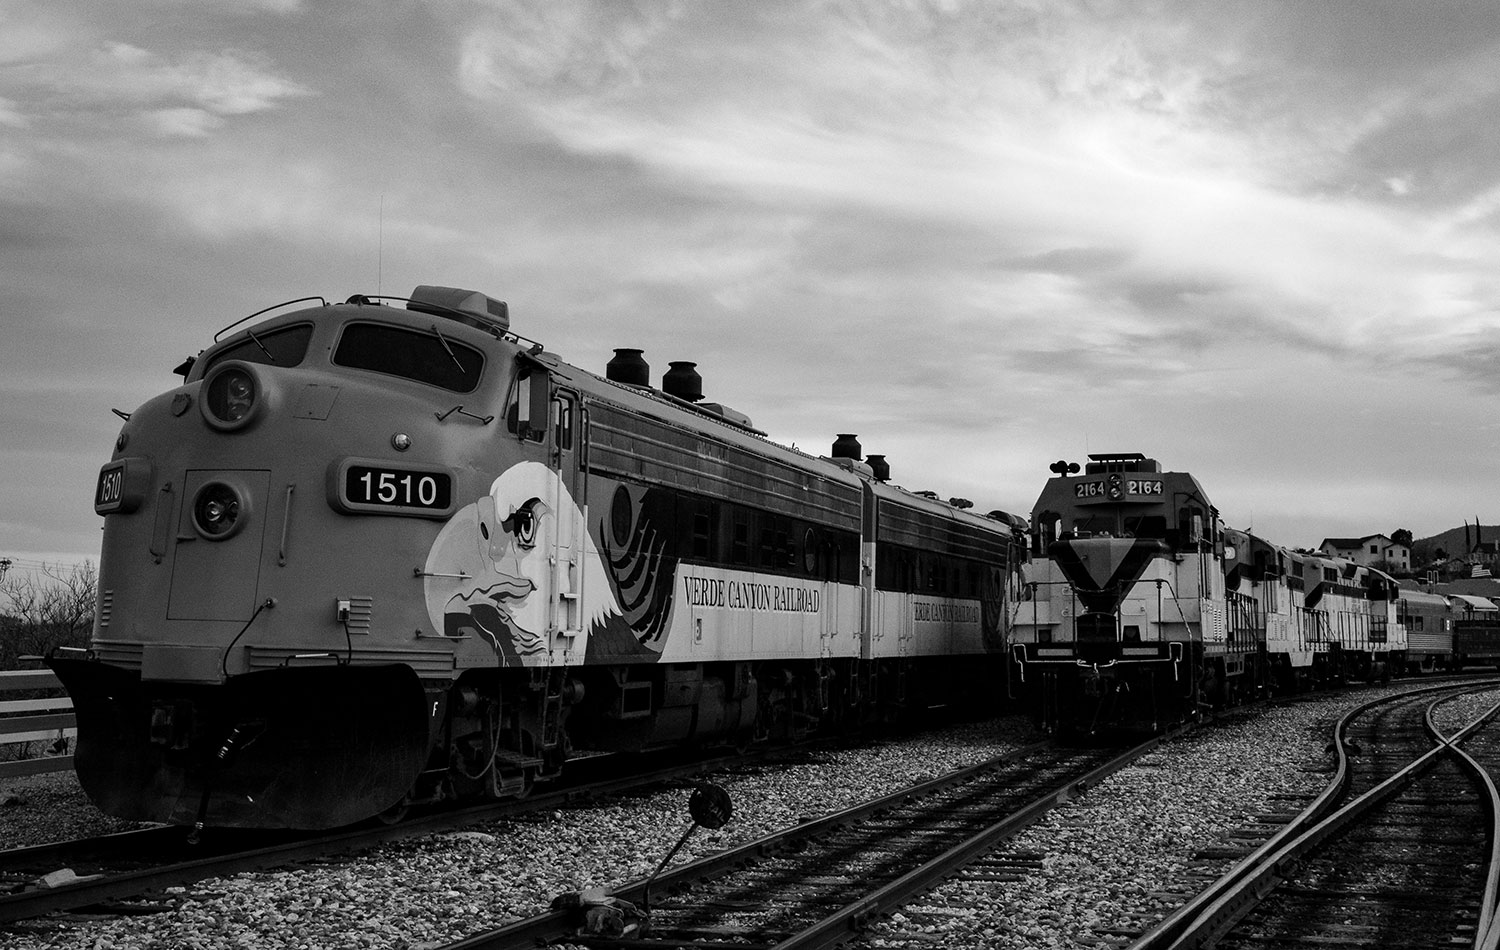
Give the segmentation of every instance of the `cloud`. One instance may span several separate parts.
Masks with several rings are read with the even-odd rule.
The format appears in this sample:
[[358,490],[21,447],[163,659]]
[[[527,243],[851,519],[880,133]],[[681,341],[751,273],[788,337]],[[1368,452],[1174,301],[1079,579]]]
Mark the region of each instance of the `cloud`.
[[0,29],[0,65],[12,67],[42,61],[68,49],[71,40],[79,35],[77,18],[50,5],[40,5],[18,0],[0,0],[0,23],[4,23],[4,29]]
[[238,116],[271,109],[287,99],[310,95],[310,90],[290,80],[274,75],[266,57],[257,53],[230,50],[214,53],[193,51],[171,59],[125,43],[111,42],[91,54],[89,74],[75,78],[70,90],[88,103],[122,106],[149,106],[173,102],[188,102],[215,116]]
[[311,89],[277,74],[268,57],[257,52],[231,49],[214,52],[190,51],[164,55],[125,42],[110,40],[79,52],[58,49],[53,56],[14,70],[2,88],[8,89],[5,114],[34,125],[43,133],[60,134],[70,123],[87,122],[94,134],[118,128],[122,119],[140,118],[146,126],[166,135],[201,135],[222,126],[224,119],[272,110],[291,100],[312,95]]
[[1060,275],[1093,273],[1108,270],[1115,270],[1129,262],[1129,252],[1116,248],[1090,247],[1063,247],[1025,256],[996,260],[996,266],[1009,270],[1051,273]]
[[28,123],[26,118],[18,111],[14,102],[8,98],[0,97],[0,125],[8,126],[14,128],[24,128]]
[[181,107],[155,110],[147,114],[147,118],[160,134],[167,136],[196,137],[203,137],[224,125],[225,120],[221,117],[205,110],[197,108]]
[[[862,431],[871,451],[890,450],[903,482],[1025,510],[1054,458],[1139,448],[1192,471],[1234,512],[1288,511],[1330,520],[1344,503],[1325,452],[1345,452],[1348,467],[1379,470],[1396,409],[1428,418],[1398,438],[1448,473],[1489,406],[1500,293],[1500,190],[1488,160],[1500,137],[1496,30],[1458,6],[1286,2],[1213,9],[1196,3],[862,2],[727,4],[581,2],[420,4],[379,7],[147,0],[130,7],[0,3],[0,177],[0,309],[24,338],[1,350],[17,386],[66,377],[99,421],[175,381],[167,370],[224,324],[282,298],[450,283],[510,300],[517,330],[600,372],[613,345],[644,345],[659,373],[670,359],[699,359],[710,395],[749,413],[776,438],[824,451],[835,431]],[[1238,454],[1298,473],[1272,493],[1224,459]],[[96,464],[113,434],[64,432]],[[1382,398],[1389,408],[1368,416],[1351,409]]]
[[[1099,308],[1100,296],[1142,316],[1185,308],[1223,329],[1270,325],[1310,345],[1367,354],[1374,347],[1428,339],[1431,320],[1470,321],[1467,289],[1455,280],[1443,296],[1426,296],[1410,275],[1433,259],[1460,273],[1473,250],[1393,209],[1307,189],[1339,159],[1408,110],[1407,91],[1368,94],[1353,126],[1298,108],[1295,121],[1249,124],[1285,104],[1281,85],[1268,96],[1252,87],[1275,64],[1232,51],[1233,38],[1267,26],[1259,19],[1231,25],[1224,37],[1192,19],[1164,31],[1120,30],[1129,13],[1107,6],[1098,22],[1063,11],[954,4],[949,16],[851,3],[776,17],[743,15],[726,25],[700,11],[672,7],[614,15],[605,5],[572,2],[530,16],[499,14],[464,38],[460,85],[472,99],[522,113],[569,151],[622,157],[698,193],[795,208],[808,244],[852,214],[870,223],[867,236],[908,232],[914,258],[928,257],[934,236],[962,221],[1011,273],[996,281],[1023,282],[1026,268],[1059,277],[1028,308]],[[740,42],[745,29],[755,31],[753,54]],[[918,280],[918,267],[897,273]]]
[[263,12],[281,15],[290,15],[301,11],[304,6],[302,0],[155,0],[166,6],[178,6],[200,13],[206,8],[213,8],[226,14],[242,16],[252,16]]

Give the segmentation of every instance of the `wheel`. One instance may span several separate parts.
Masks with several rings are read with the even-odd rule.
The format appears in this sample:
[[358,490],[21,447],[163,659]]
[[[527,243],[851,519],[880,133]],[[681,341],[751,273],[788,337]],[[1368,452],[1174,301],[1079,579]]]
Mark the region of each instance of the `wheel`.
[[376,817],[381,824],[388,825],[394,825],[400,823],[408,814],[410,807],[410,800],[404,796],[401,800],[379,813]]

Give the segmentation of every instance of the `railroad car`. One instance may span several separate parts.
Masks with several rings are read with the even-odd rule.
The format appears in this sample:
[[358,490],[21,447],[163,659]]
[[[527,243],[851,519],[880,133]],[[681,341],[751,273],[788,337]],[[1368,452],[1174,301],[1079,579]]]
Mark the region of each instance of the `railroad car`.
[[895,487],[884,462],[845,436],[822,458],[774,443],[741,412],[705,400],[694,363],[675,362],[656,389],[640,350],[619,349],[603,377],[575,366],[511,329],[507,304],[468,290],[422,285],[408,297],[303,298],[246,317],[177,369],[184,381],[129,413],[98,480],[94,508],[104,519],[97,622],[88,649],[50,658],[78,710],[77,776],[104,812],[136,820],[211,826],[329,828],[439,800],[522,795],[577,754],[712,744],[737,745],[897,716],[923,706],[994,695],[1000,680],[1022,520]]
[[1203,709],[1231,704],[1270,690],[1384,675],[1405,650],[1404,629],[1397,622],[1394,580],[1378,571],[1323,556],[1297,553],[1225,525],[1200,483],[1188,473],[1163,471],[1158,461],[1136,453],[1090,455],[1085,466],[1058,461],[1032,513],[1030,553],[1012,627],[1010,692],[1028,704],[1048,727],[1086,734],[1116,728],[1156,729],[1193,717]]
[[1454,618],[1448,597],[1418,590],[1402,589],[1398,595],[1398,620],[1407,637],[1406,673],[1431,672],[1449,668],[1453,660]]
[[1482,596],[1466,594],[1450,594],[1448,598],[1453,624],[1453,664],[1457,669],[1467,666],[1489,666],[1500,665],[1500,609],[1495,602]]

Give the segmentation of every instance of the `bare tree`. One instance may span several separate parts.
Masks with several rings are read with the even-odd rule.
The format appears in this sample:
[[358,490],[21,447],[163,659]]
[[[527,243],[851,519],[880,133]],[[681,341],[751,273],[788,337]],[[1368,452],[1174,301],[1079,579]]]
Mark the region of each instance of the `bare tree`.
[[70,567],[44,564],[37,573],[24,573],[11,569],[0,576],[0,669],[15,669],[21,656],[43,655],[57,646],[86,646],[93,627],[97,595],[97,572],[91,561]]

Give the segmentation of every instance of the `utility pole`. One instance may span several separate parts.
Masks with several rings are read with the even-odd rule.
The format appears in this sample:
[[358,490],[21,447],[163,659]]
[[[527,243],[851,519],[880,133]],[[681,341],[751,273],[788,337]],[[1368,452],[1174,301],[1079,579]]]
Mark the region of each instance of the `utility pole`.
[[6,573],[13,563],[10,558],[0,558],[0,581],[2,581]]

